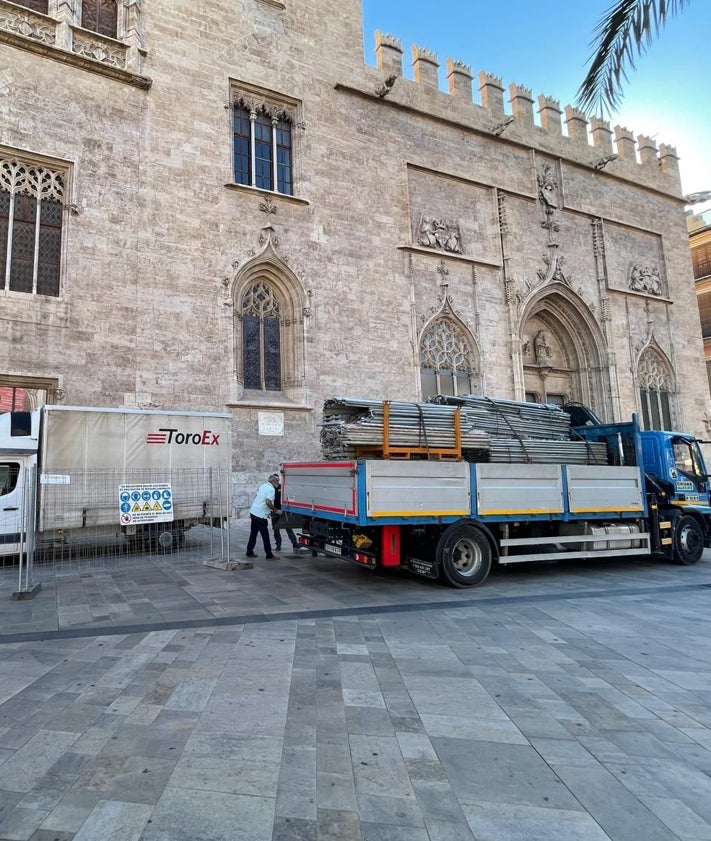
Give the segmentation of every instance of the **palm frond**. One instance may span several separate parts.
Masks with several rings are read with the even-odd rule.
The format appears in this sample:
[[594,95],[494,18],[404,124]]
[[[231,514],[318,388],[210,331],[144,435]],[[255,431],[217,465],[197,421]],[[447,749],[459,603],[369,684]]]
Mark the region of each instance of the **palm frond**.
[[577,93],[576,105],[587,114],[599,109],[601,116],[605,110],[614,111],[621,101],[623,82],[628,81],[627,70],[635,68],[635,60],[645,53],[650,43],[669,18],[678,14],[691,0],[618,0],[597,23],[591,45],[593,50],[587,74]]

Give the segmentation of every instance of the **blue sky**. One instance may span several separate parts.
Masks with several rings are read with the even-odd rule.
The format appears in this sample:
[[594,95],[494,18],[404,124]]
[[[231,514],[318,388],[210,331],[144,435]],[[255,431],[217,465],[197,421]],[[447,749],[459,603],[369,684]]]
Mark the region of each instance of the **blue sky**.
[[[475,101],[479,102],[476,79],[480,70],[502,77],[508,100],[508,84],[515,83],[531,88],[535,99],[541,93],[559,100],[562,106],[572,104],[587,67],[595,26],[614,0],[497,0],[439,0],[435,3],[422,0],[363,0],[365,61],[375,66],[375,31],[379,29],[400,39],[404,50],[403,63],[405,76],[411,78],[411,48],[413,43],[437,53],[440,65],[440,86],[446,90],[446,59],[450,57],[470,65],[475,78]],[[684,193],[711,190],[711,104],[708,55],[711,48],[711,1],[693,0],[680,15],[671,19],[631,71],[618,112],[606,118],[635,132],[677,147]],[[711,202],[697,206],[700,210],[711,207]]]

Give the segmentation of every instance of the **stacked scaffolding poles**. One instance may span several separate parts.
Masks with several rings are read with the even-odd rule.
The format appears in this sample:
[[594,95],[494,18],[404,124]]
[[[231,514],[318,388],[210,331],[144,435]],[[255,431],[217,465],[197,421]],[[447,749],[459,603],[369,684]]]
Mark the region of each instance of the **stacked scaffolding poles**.
[[436,453],[450,450],[461,455],[462,451],[486,452],[488,448],[488,435],[476,427],[466,410],[458,407],[423,404],[338,398],[325,403],[321,435],[322,453],[326,459],[352,457],[360,450],[368,448],[380,450],[384,453],[405,449]]
[[559,407],[551,404],[538,404],[526,402],[496,399],[477,395],[447,396],[439,395],[429,398],[426,402],[439,405],[460,406],[465,407],[477,421],[478,426],[493,435],[514,438],[554,440],[570,440],[570,416]]

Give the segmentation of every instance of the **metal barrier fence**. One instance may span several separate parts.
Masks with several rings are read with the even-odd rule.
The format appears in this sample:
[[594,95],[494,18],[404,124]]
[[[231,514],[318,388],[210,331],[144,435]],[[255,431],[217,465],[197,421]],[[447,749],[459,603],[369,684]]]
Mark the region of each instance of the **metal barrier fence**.
[[18,564],[19,593],[31,591],[39,580],[79,571],[113,570],[148,562],[175,565],[183,561],[228,561],[231,470],[214,468],[161,470],[67,469],[57,476],[37,476],[34,469],[26,471],[20,529],[20,548]]

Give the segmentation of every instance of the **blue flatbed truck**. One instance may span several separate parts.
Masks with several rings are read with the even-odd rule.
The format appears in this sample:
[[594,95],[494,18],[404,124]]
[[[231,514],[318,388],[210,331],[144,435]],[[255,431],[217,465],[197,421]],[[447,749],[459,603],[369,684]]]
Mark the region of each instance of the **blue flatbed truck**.
[[304,519],[300,542],[314,552],[370,568],[394,566],[459,588],[483,584],[493,566],[531,561],[641,555],[688,565],[696,563],[711,543],[711,507],[709,501],[709,482],[699,442],[693,435],[673,431],[640,430],[636,415],[631,422],[607,424],[597,422],[571,428],[572,438],[606,445],[606,464],[503,463],[387,458],[358,458],[353,460],[285,463],[283,467],[282,509]]

